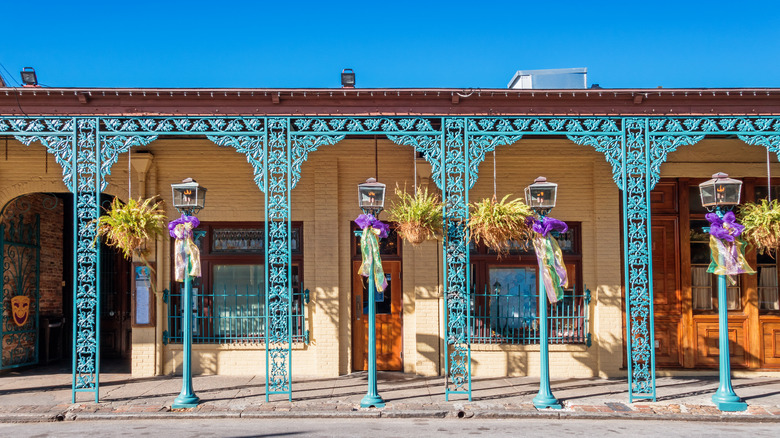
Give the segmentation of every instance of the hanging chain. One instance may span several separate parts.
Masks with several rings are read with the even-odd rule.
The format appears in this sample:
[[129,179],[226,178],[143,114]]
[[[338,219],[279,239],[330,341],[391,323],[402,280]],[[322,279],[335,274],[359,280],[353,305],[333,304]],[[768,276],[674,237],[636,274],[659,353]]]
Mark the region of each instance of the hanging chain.
[[496,180],[496,152],[494,148],[493,153],[493,199],[495,200],[497,199]]
[[413,188],[414,190],[415,195],[417,191],[417,155],[416,150],[413,146],[413,153],[414,173],[414,186]]
[[378,182],[379,179],[378,174],[378,146],[377,137],[378,136],[374,135],[375,147],[375,178]]
[[132,181],[131,162],[132,158],[131,157],[131,149],[128,149],[128,200],[132,199]]
[[771,179],[770,158],[770,152],[768,147],[766,150],[767,160],[766,158],[767,168],[767,180],[768,202],[772,202],[771,187]]

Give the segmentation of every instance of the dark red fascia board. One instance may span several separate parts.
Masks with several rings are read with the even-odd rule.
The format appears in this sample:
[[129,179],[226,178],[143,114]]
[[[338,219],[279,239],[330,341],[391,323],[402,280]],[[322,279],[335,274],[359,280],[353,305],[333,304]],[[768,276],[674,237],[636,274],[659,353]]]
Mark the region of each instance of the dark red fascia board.
[[226,115],[281,116],[550,116],[610,115],[615,116],[691,115],[696,116],[719,115],[780,115],[780,88],[689,89],[599,89],[565,90],[461,89],[373,89],[351,88],[327,89],[239,89],[67,88],[26,87],[22,88],[0,88],[0,116],[34,115],[84,116],[91,115],[136,116],[203,116]]

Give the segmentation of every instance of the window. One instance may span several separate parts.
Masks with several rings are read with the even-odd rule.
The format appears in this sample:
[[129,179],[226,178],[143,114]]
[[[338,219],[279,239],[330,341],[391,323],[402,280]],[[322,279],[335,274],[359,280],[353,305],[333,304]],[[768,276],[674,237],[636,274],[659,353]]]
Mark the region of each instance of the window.
[[[778,285],[778,275],[777,260],[768,254],[757,254],[756,266],[758,286],[758,308],[760,314],[772,313],[776,313],[780,312],[780,295]],[[756,186],[755,191],[755,200],[767,199],[767,186]],[[771,188],[771,199],[780,199],[780,186],[773,185]]]
[[[471,307],[472,343],[529,344],[538,344],[540,336],[538,311],[539,289],[537,260],[531,242],[516,242],[508,256],[501,258],[481,244],[471,243],[471,284],[472,292]],[[589,343],[587,318],[589,293],[584,291],[579,281],[581,268],[581,256],[579,240],[581,225],[577,223],[570,223],[568,232],[556,236],[563,253],[569,280],[569,288],[564,291],[564,297],[558,303],[548,304],[548,330],[550,343]]]
[[[264,227],[262,223],[203,223],[195,232],[195,242],[201,250],[201,277],[193,280],[193,343],[261,343],[265,341],[266,314],[266,295],[264,240]],[[309,295],[302,288],[303,257],[302,250],[302,223],[293,223],[290,242],[292,259],[292,264],[290,268],[292,331],[293,342],[306,342],[305,315],[304,307]],[[168,341],[177,343],[182,341],[182,313],[181,295],[183,291],[183,283],[175,283],[169,299],[168,312]]]
[[[692,298],[694,311],[707,312],[717,311],[717,283],[714,275],[707,272],[710,261],[709,234],[702,230],[710,224],[703,218],[706,211],[701,205],[697,184],[689,187],[691,216],[690,225],[691,273]],[[760,313],[773,313],[780,312],[780,298],[778,276],[777,260],[768,254],[756,254],[755,259],[748,253],[748,264],[755,269],[757,274],[758,309]],[[742,276],[736,276],[737,283],[733,285],[728,284],[727,291],[727,309],[731,311],[742,310],[743,305],[742,286]],[[767,186],[756,185],[754,199],[758,201],[767,197]],[[777,199],[780,194],[780,186],[772,186],[772,199]]]
[[234,339],[237,334],[252,337],[258,337],[262,336],[265,321],[261,317],[265,314],[264,285],[264,265],[254,264],[245,265],[235,264],[214,264],[212,268],[213,298],[214,330],[217,337],[224,339]]

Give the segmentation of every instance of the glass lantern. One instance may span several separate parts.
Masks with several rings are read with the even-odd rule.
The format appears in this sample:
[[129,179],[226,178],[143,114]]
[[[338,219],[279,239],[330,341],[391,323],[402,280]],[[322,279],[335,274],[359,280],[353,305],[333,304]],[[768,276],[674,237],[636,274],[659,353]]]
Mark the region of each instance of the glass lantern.
[[548,211],[556,206],[557,188],[557,184],[555,183],[547,182],[546,177],[540,176],[533,181],[535,182],[525,188],[525,194],[526,204],[533,209],[539,211]]
[[205,205],[205,197],[207,189],[199,184],[191,178],[187,178],[179,184],[171,184],[173,204],[177,211],[188,215],[197,214]]
[[710,211],[714,208],[722,208],[720,207],[730,208],[739,204],[741,191],[742,182],[728,177],[728,174],[720,172],[712,175],[712,179],[698,185],[699,187],[702,205]]
[[383,209],[385,196],[386,185],[382,183],[377,182],[375,178],[368,178],[366,182],[358,185],[359,203],[360,208],[366,213],[376,215]]

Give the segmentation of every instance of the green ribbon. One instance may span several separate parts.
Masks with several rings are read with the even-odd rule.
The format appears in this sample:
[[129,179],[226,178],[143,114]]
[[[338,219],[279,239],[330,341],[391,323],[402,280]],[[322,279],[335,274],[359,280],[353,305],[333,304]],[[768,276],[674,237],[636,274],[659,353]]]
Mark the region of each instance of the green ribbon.
[[369,226],[363,229],[361,237],[361,242],[362,264],[358,273],[368,278],[371,274],[371,262],[374,266],[374,281],[378,292],[384,291],[387,286],[387,282],[383,271],[379,248],[378,235],[380,231]]
[[550,234],[545,236],[537,232],[532,240],[536,254],[540,271],[547,295],[550,303],[555,303],[564,297],[564,288],[568,286],[568,281],[566,269],[563,259],[562,252],[555,238]]
[[739,274],[754,274],[756,273],[749,265],[745,257],[745,252],[746,242],[740,239],[736,238],[731,242],[718,238],[711,234],[710,237],[711,262],[706,272],[718,275],[725,275],[730,285],[734,286],[737,282],[735,276]]
[[[175,239],[175,261],[174,265],[175,279],[178,282],[183,282],[185,274],[194,277],[201,277],[201,272],[200,253],[198,247],[193,241],[191,237],[187,237],[186,239]],[[189,255],[190,261],[189,267],[187,265],[187,255]]]

